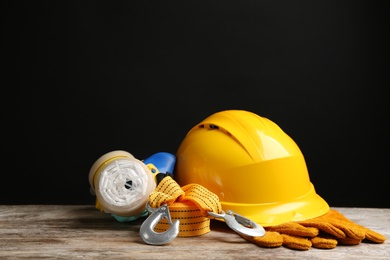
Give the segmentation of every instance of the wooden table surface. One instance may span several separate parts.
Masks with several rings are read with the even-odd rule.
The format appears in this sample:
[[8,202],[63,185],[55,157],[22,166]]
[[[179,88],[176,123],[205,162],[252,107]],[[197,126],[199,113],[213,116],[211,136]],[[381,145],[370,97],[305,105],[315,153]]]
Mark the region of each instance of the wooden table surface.
[[21,259],[25,258],[34,259],[46,258],[53,259],[98,259],[102,258],[111,259],[390,259],[390,209],[370,208],[332,208],[339,211],[354,222],[378,232],[388,239],[382,244],[373,244],[364,242],[354,246],[338,246],[330,250],[312,248],[307,251],[298,251],[283,247],[273,248],[262,248],[245,240],[228,228],[226,224],[215,220],[211,220],[211,232],[197,237],[179,237],[165,245],[157,246],[145,244],[139,234],[139,229],[144,219],[139,219],[133,222],[120,223],[109,215],[101,212],[91,205],[0,205],[0,259]]

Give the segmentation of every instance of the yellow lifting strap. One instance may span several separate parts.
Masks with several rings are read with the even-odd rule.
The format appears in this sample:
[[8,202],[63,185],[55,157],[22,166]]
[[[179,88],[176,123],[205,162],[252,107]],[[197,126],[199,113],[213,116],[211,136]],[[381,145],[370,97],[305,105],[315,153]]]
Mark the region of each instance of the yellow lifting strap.
[[[178,219],[180,222],[180,230],[178,236],[183,237],[199,236],[210,232],[210,216],[207,212],[213,212],[218,214],[222,213],[222,208],[218,196],[199,184],[190,184],[180,187],[178,183],[169,176],[163,178],[156,188],[149,196],[149,205],[153,208],[158,208],[165,204],[168,206],[172,221]],[[156,232],[163,232],[169,229],[170,225],[164,217],[154,228]]]

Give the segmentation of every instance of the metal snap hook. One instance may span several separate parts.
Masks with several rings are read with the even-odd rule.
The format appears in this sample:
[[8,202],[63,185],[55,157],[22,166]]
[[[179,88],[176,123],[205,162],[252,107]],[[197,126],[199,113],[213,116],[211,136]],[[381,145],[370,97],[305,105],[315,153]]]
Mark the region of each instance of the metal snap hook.
[[[142,224],[140,228],[140,235],[144,242],[148,244],[155,245],[160,245],[167,244],[178,236],[179,232],[179,220],[172,221],[170,215],[169,210],[167,205],[163,205],[156,209],[152,209],[148,202],[146,207],[151,214]],[[162,232],[154,232],[154,228],[157,224],[162,218],[166,218],[170,226],[166,231]]]
[[221,214],[219,214],[212,212],[208,212],[208,214],[216,218],[220,218],[224,219],[227,225],[233,230],[238,233],[254,237],[259,236],[264,236],[265,234],[265,230],[263,227],[249,219],[233,212],[229,210],[225,213],[223,210]]

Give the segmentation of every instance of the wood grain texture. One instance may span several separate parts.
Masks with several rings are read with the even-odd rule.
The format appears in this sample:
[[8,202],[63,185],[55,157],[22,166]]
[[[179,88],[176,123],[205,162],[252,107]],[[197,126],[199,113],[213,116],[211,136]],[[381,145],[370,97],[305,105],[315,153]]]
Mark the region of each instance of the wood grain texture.
[[334,249],[327,250],[312,248],[307,251],[297,251],[282,247],[269,249],[259,247],[246,241],[227,227],[225,223],[211,220],[211,232],[197,237],[177,238],[170,243],[162,246],[154,246],[145,244],[139,236],[139,229],[143,219],[125,223],[118,222],[109,215],[101,212],[89,205],[0,205],[0,259],[21,259],[25,258],[34,259],[46,258],[53,259],[196,259],[390,259],[390,245],[388,240],[390,236],[390,209],[372,208],[334,208],[356,223],[383,234],[387,239],[383,244],[362,243],[355,246],[338,246]]

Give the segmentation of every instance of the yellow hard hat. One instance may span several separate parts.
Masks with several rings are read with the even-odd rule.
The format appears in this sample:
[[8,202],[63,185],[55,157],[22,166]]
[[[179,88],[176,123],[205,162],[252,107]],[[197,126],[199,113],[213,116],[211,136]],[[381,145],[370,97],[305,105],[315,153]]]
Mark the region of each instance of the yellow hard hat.
[[182,186],[192,183],[198,183],[219,196],[223,210],[231,210],[250,219],[263,226],[272,226],[291,221],[297,221],[317,217],[329,211],[329,207],[326,201],[319,196],[310,180],[304,157],[296,143],[275,123],[266,118],[244,110],[226,110],[211,115],[192,128],[187,134],[179,146],[176,156],[177,162],[174,175],[178,183]]

